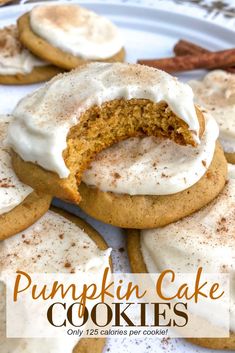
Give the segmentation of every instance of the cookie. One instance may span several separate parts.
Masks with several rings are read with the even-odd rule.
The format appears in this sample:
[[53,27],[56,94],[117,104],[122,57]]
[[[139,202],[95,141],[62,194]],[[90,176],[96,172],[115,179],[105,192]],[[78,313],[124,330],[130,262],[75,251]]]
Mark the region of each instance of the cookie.
[[179,82],[164,72],[140,65],[117,63],[90,63],[72,72],[58,76],[41,88],[21,101],[13,112],[14,120],[10,126],[8,139],[14,151],[13,164],[16,172],[20,179],[37,190],[77,203],[81,200],[78,190],[82,174],[97,153],[115,143],[128,137],[144,134],[158,136],[171,139],[182,145],[197,145],[205,129],[205,121],[202,112],[194,106],[192,91],[189,86]]
[[52,196],[35,192],[34,190],[20,181],[12,168],[10,149],[5,142],[7,131],[11,118],[8,116],[0,116],[0,240],[6,238],[19,232],[28,227],[41,217],[47,211],[50,206]]
[[[234,171],[231,170],[229,180],[224,189],[218,197],[207,206],[192,215],[165,227],[148,230],[129,230],[127,243],[128,249],[128,254],[132,271],[138,273],[161,273],[166,267],[181,273],[195,273],[201,265],[206,273],[220,273],[226,269],[233,277],[234,269],[234,262],[232,256],[232,252],[234,248],[235,236],[235,224],[234,220],[235,198],[235,186]],[[217,349],[235,349],[235,313],[234,309],[235,303],[235,296],[234,287],[231,285],[231,305],[230,310],[231,314],[230,327],[231,334],[229,338],[187,338],[191,342],[208,348]],[[210,317],[205,317],[210,323]]]
[[148,228],[161,227],[184,217],[198,210],[214,199],[223,188],[226,181],[227,169],[226,161],[222,149],[217,142],[214,158],[209,168],[202,178],[195,184],[191,187],[178,193],[170,195],[134,195],[120,194],[109,192],[103,192],[96,188],[89,187],[83,182],[79,187],[79,192],[82,198],[79,206],[87,213],[91,216],[106,223],[125,228],[137,228],[141,229]]
[[30,12],[25,14],[18,19],[19,37],[24,46],[37,56],[57,66],[67,70],[73,69],[89,61],[102,61],[111,62],[124,61],[125,53],[117,28],[107,19],[83,8],[76,4],[38,6]]
[[50,206],[51,200],[52,199],[50,195],[40,194],[33,191],[17,206],[16,206],[11,210],[7,212],[0,215],[0,240],[7,238],[27,228],[38,220],[42,216],[46,213]]
[[210,72],[200,81],[195,80],[188,82],[193,89],[196,103],[200,104],[210,112],[217,121],[220,129],[220,139],[225,152],[225,155],[229,163],[235,164],[235,118],[234,114],[235,104],[235,75],[222,70],[215,70]]
[[49,80],[56,75],[62,71],[56,67],[52,65],[46,65],[48,66],[41,67],[37,67],[33,68],[31,72],[27,74],[4,75],[0,75],[0,84],[11,85],[19,85],[32,84],[42,82]]
[[18,33],[17,29],[15,25],[11,25],[0,30],[0,84],[14,85],[18,85],[35,83],[45,81],[50,79],[62,71],[60,69],[54,66],[37,58],[26,49],[22,46],[18,38]]
[[[110,251],[102,237],[92,228],[82,220],[63,211],[54,208],[49,211],[38,221],[28,229],[10,238],[0,242],[0,271],[8,271],[6,270],[14,271],[20,267],[22,271],[34,273],[77,273],[92,270],[99,275],[103,269],[109,266]],[[44,351],[62,353],[66,350],[69,353],[86,353],[94,350],[98,353],[102,353],[105,342],[104,338],[79,338],[75,336],[56,338],[28,338],[5,339],[5,335],[0,335],[0,340],[1,348],[4,352],[14,350],[13,347],[19,352],[28,352],[41,353],[42,343]],[[4,321],[4,314],[5,306],[1,306],[3,311],[0,316]]]

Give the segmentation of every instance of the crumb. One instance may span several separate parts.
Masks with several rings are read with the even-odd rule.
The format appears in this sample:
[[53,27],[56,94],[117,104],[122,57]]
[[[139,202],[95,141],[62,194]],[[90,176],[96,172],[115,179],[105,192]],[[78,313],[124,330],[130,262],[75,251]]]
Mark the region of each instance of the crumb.
[[209,171],[206,173],[206,177],[209,179],[211,179],[213,177],[213,173]]
[[116,179],[120,179],[121,177],[122,176],[118,173],[117,172],[113,173],[114,178]]
[[120,250],[118,251],[122,253],[125,252],[125,249],[122,247],[121,247],[117,250]]
[[29,240],[25,240],[22,242],[28,245],[30,244],[30,241]]

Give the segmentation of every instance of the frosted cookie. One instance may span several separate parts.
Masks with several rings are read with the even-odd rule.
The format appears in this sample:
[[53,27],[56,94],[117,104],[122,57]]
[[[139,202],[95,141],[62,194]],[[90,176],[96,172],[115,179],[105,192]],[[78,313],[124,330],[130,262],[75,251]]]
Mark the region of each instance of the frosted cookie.
[[144,134],[149,135],[160,136],[174,140],[177,144],[197,146],[204,131],[204,118],[202,112],[194,106],[192,89],[166,73],[145,66],[120,63],[91,63],[69,73],[57,76],[40,89],[21,100],[13,112],[14,119],[9,129],[8,140],[14,151],[13,160],[14,169],[22,181],[36,189],[73,202],[80,202],[80,196],[78,190],[82,174],[97,153],[115,143],[128,137]]
[[[0,273],[3,271],[14,271],[20,269],[28,273],[79,273],[91,271],[98,276],[109,264],[110,250],[101,236],[85,222],[60,210],[53,209],[49,211],[35,224],[23,232],[19,233],[13,237],[0,242]],[[77,335],[66,337],[56,338],[6,339],[4,326],[0,324],[0,342],[1,352],[8,353],[16,352],[19,353],[40,353],[43,345],[43,353],[81,353],[92,352],[101,353],[105,343],[105,339],[101,338],[96,339],[94,338],[89,339],[83,338],[79,339]],[[2,319],[4,325],[4,315],[5,306],[1,305],[3,299],[0,295],[0,323]],[[3,287],[0,287],[0,291],[3,291]]]
[[43,5],[34,7],[30,12],[20,17],[18,21],[19,35],[21,42],[31,51],[36,55],[44,60],[48,61],[59,67],[70,70],[90,61],[106,61],[110,62],[123,61],[125,56],[122,39],[116,26],[106,18],[84,8],[76,4],[59,4],[55,5]]
[[[133,272],[141,272],[158,273],[168,268],[181,273],[192,272],[196,272],[201,265],[206,273],[217,273],[226,272],[230,273],[232,282],[230,287],[231,291],[230,329],[231,333],[230,338],[189,338],[191,342],[210,348],[217,349],[235,349],[235,255],[234,251],[235,247],[235,220],[234,216],[235,208],[235,168],[230,166],[229,180],[224,189],[218,197],[206,207],[190,216],[162,228],[148,230],[134,231],[129,230],[128,239],[128,252]],[[210,316],[208,320],[210,323]]]
[[32,54],[26,49],[22,46],[18,38],[18,33],[17,29],[15,25],[11,25],[0,30],[0,84],[12,84],[17,85],[34,83],[48,80],[62,71],[56,67],[45,62],[36,57]]
[[32,224],[44,214],[49,208],[52,197],[44,194],[37,193],[30,187],[22,183],[18,178],[12,168],[11,156],[9,147],[7,147],[5,141],[10,120],[10,117],[6,116],[0,116],[0,240],[15,234],[18,232],[23,230]]
[[226,157],[229,163],[235,164],[235,75],[221,70],[216,70],[207,74],[202,81],[190,81],[189,83],[193,89],[195,96],[195,102],[206,108],[211,112],[218,123],[220,128],[220,140],[224,149]]
[[179,145],[173,141],[164,139],[160,137],[137,137],[123,141],[99,153],[96,158],[82,176],[82,183],[79,188],[82,199],[79,205],[86,212],[93,217],[106,223],[125,228],[140,228],[138,229],[161,227],[188,215],[199,209],[215,198],[225,185],[227,165],[222,149],[216,141],[219,133],[217,124],[210,114],[204,114],[205,120],[205,131],[201,139],[201,143],[196,147]]

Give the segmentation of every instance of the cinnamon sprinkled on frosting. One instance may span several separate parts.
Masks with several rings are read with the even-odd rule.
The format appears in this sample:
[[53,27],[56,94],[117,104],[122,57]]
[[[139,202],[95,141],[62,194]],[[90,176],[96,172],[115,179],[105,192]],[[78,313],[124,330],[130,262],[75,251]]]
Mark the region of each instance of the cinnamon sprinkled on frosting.
[[73,55],[78,56],[84,59],[89,59],[93,60],[109,58],[117,54],[124,46],[117,27],[108,19],[93,12],[81,7],[77,4],[47,4],[34,7],[29,14],[30,18],[30,24],[33,32],[48,42],[53,46]]
[[0,29],[0,75],[6,75],[25,74],[30,73],[33,69],[35,67],[48,65],[49,64],[37,58],[26,49],[23,47],[18,38],[18,31],[16,25],[13,25]]
[[218,197],[207,206],[190,216],[162,228],[141,231],[141,249],[148,272],[160,272],[165,269],[169,268],[179,273],[196,272],[198,267],[202,266],[204,273],[218,273],[225,272],[231,274],[231,319],[230,328],[235,331],[235,266],[235,174],[230,172],[230,178],[224,189]]
[[220,138],[223,145],[225,151],[229,153],[235,153],[235,75],[221,70],[216,70],[211,72],[210,72],[205,76],[203,80],[199,81],[195,80],[189,82],[189,83],[193,90],[195,95],[195,101],[206,108],[210,111],[219,124],[220,132]]
[[85,184],[96,187],[105,192],[113,192],[122,194],[139,195],[156,195],[173,194],[184,190],[195,184],[206,172],[213,158],[215,147],[215,143],[218,137],[218,127],[213,117],[205,112],[205,131],[200,145],[196,147],[188,146],[180,146],[172,141],[161,138],[148,137],[140,138],[142,137],[131,138],[116,144],[98,154],[95,159],[84,173],[82,179]]
[[7,131],[11,118],[7,116],[0,116],[0,215],[10,211],[21,203],[33,190],[28,186],[24,184],[19,180],[14,171],[12,167],[10,150],[6,144]]
[[148,99],[155,102],[165,101],[173,112],[185,122],[192,133],[196,143],[199,143],[199,124],[193,100],[193,93],[190,87],[181,82],[164,72],[140,65],[121,63],[99,63],[95,62],[84,66],[67,74],[59,75],[35,92],[22,99],[13,112],[14,120],[9,129],[9,141],[14,150],[26,161],[35,162],[47,170],[54,171],[62,178],[68,177],[69,171],[65,164],[63,157],[63,152],[66,148],[67,144],[66,138],[70,128],[79,123],[81,114],[93,106],[117,99]]
[[[90,237],[76,225],[69,220],[54,212],[48,211],[40,220],[23,232],[9,238],[0,242],[0,274],[15,271],[19,269],[28,273],[91,273],[98,279],[104,268],[109,266],[110,249],[106,250],[100,250]],[[42,339],[34,338],[17,338],[11,339],[5,337],[5,294],[3,294],[3,282],[0,281],[0,342],[1,352],[33,353],[40,353],[42,350]],[[79,336],[75,336],[71,337],[43,338],[43,352],[52,353],[57,353],[72,352],[79,340]],[[61,233],[64,235],[62,239],[60,237]]]
[[6,58],[8,57],[12,57],[16,55],[21,53],[23,49],[23,47],[18,39],[18,33],[17,29],[15,25],[11,25],[0,30],[0,55]]

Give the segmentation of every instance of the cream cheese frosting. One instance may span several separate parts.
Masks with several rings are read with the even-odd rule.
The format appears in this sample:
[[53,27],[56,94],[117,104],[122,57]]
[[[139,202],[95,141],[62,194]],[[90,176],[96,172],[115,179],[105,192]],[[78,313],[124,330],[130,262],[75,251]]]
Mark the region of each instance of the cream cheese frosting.
[[189,83],[193,90],[195,95],[195,101],[210,111],[219,124],[220,132],[220,139],[225,151],[229,153],[235,153],[235,75],[221,70],[216,70],[207,74],[202,81],[193,80],[189,82]]
[[[110,249],[101,251],[88,235],[76,225],[67,219],[52,211],[48,211],[43,217],[32,226],[26,230],[12,237],[0,242],[0,273],[10,271],[15,271],[19,269],[29,273],[77,273],[88,272],[98,276],[104,268],[109,267],[109,263]],[[79,340],[78,336],[74,336],[57,338],[42,338],[44,339],[34,338],[28,339],[22,338],[6,339],[3,325],[0,325],[0,342],[1,352],[8,353],[41,353],[43,345],[43,353],[72,353],[74,347]],[[0,322],[4,320],[5,303],[4,298],[0,294]],[[0,282],[0,291],[4,291],[3,284]]]
[[190,129],[194,134],[195,141],[199,144],[199,124],[193,100],[193,93],[191,88],[165,72],[141,65],[118,63],[91,63],[79,69],[63,75],[59,75],[38,90],[22,99],[13,111],[14,119],[9,128],[8,141],[14,150],[20,155],[23,160],[36,163],[47,170],[53,171],[63,178],[67,178],[70,172],[63,159],[63,151],[67,147],[66,138],[71,127],[79,123],[79,119],[82,113],[94,105],[100,105],[105,102],[117,99],[149,99],[155,102],[165,101],[174,113],[187,123]]
[[59,5],[43,5],[34,7],[30,13],[30,24],[33,31],[52,45],[66,52],[84,59],[91,59],[93,60],[109,58],[113,56],[119,52],[123,46],[123,43],[117,27],[108,19],[84,8],[83,8],[76,4],[61,4]]
[[10,149],[5,142],[7,134],[9,123],[11,119],[9,116],[0,116],[0,215],[10,211],[24,201],[25,198],[33,191],[32,188],[24,184],[19,180],[14,171],[12,167],[11,160]]
[[15,25],[11,25],[0,30],[0,75],[5,75],[28,74],[36,67],[48,65],[49,64],[39,59],[29,52],[27,49],[23,48],[19,40],[18,41],[18,36],[17,29]]
[[205,114],[205,131],[201,140],[201,144],[196,147],[178,145],[173,141],[155,137],[131,138],[116,144],[98,154],[95,160],[90,165],[83,175],[82,179],[85,184],[99,188],[101,191],[119,193],[133,195],[162,195],[173,194],[184,190],[190,187],[194,184],[204,175],[210,164],[213,158],[215,147],[215,143],[218,137],[219,132],[218,125],[210,114]]
[[169,268],[180,273],[196,272],[198,267],[202,266],[205,273],[221,273],[226,272],[230,274],[231,278],[231,312],[230,329],[235,333],[235,231],[235,174],[230,172],[230,179],[222,192],[214,201],[204,208],[190,216],[162,228],[141,231],[141,249],[148,272],[157,273]]

